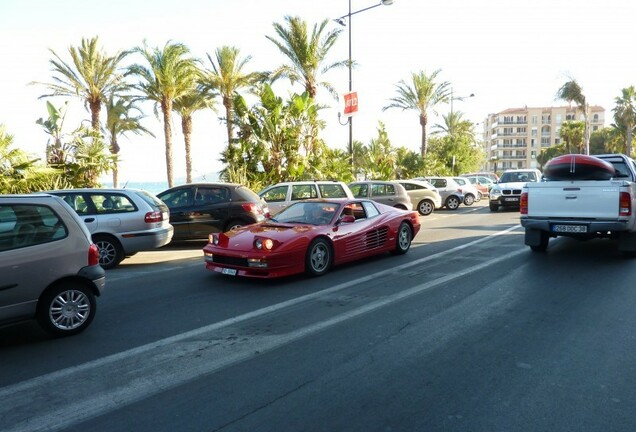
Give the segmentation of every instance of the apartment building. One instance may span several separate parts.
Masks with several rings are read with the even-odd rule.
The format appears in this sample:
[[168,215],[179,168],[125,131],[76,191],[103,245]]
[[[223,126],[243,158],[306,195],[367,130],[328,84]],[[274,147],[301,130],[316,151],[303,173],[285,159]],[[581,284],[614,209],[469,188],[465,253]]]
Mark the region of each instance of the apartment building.
[[[484,122],[484,140],[487,157],[486,171],[502,171],[507,169],[524,168],[537,168],[536,155],[544,148],[562,143],[559,134],[561,125],[564,121],[579,120],[584,121],[582,110],[576,107],[562,106],[563,107],[510,108],[498,113],[490,114]],[[605,111],[601,106],[590,106],[589,122],[591,132],[604,127]]]

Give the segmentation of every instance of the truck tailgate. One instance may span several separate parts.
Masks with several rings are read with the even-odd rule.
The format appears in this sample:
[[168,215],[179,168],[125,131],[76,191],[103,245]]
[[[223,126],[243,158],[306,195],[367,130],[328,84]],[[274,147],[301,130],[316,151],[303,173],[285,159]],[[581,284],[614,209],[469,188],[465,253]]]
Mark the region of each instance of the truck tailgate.
[[622,182],[610,181],[556,181],[528,184],[528,217],[570,218],[574,216],[578,219],[616,219],[619,215],[619,199]]

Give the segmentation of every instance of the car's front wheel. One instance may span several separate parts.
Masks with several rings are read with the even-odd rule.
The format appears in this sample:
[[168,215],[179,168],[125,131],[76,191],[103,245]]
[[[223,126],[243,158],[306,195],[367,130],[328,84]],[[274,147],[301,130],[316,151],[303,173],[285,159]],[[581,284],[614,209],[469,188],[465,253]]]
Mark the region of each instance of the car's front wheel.
[[39,323],[43,328],[55,335],[60,336],[70,336],[81,332],[87,328],[94,318],[96,311],[96,302],[94,293],[85,285],[77,281],[67,282],[58,283],[43,294],[38,303],[37,314],[36,316]]
[[97,235],[92,239],[98,248],[99,252],[99,264],[105,269],[111,269],[117,266],[124,258],[124,253],[122,248],[118,241],[114,237],[106,235]]
[[411,228],[407,222],[402,222],[398,230],[396,243],[396,247],[393,252],[393,253],[397,255],[401,255],[407,253],[410,248],[411,243],[412,239],[412,232]]
[[434,206],[433,202],[427,199],[424,199],[418,203],[417,209],[420,214],[420,215],[425,216],[432,214],[434,210]]
[[446,207],[450,210],[456,210],[458,209],[460,205],[460,201],[458,197],[453,195],[453,196],[448,197],[446,201]]
[[306,272],[312,276],[321,276],[327,272],[331,266],[332,260],[332,251],[331,246],[328,241],[323,238],[317,238],[312,241],[307,250],[306,257]]
[[491,202],[489,204],[490,211],[494,212],[498,211],[499,207],[499,205],[495,203]]

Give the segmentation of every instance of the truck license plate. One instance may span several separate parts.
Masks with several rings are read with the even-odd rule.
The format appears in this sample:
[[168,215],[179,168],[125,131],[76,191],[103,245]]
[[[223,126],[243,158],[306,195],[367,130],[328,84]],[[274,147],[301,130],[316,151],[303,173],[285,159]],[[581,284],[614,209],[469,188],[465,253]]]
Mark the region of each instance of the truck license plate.
[[567,233],[587,233],[587,226],[583,225],[553,225],[552,227],[552,231],[554,232]]
[[228,268],[223,268],[222,270],[222,274],[227,275],[235,276],[237,274],[237,270],[236,269]]

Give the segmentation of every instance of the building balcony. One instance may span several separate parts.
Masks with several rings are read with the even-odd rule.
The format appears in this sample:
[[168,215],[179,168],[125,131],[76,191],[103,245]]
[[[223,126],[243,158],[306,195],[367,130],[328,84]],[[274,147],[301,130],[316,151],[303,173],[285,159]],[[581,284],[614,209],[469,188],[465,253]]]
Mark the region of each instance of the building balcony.
[[527,156],[525,155],[502,155],[497,157],[501,160],[526,160]]

